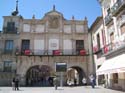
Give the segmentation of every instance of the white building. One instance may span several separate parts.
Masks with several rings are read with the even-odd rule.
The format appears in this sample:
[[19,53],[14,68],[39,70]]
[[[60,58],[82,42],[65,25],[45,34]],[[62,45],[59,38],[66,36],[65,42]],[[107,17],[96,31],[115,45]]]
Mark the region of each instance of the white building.
[[106,60],[102,65],[97,71],[97,75],[105,75],[106,79],[105,77],[106,83],[106,87],[108,87],[120,90],[125,90],[125,61],[124,63],[125,57],[125,0],[98,0],[101,6],[102,10],[103,17],[104,23],[104,28],[106,40],[106,42],[103,49],[104,56]]

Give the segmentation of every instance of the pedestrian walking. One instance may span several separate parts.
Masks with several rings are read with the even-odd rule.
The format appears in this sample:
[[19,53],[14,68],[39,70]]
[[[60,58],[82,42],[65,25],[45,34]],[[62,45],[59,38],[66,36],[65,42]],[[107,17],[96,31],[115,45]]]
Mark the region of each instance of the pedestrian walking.
[[12,83],[12,90],[14,90],[15,86],[15,78],[13,78]]
[[57,89],[57,77],[55,77],[53,81],[54,81],[54,85],[56,91]]
[[85,77],[83,77],[82,81],[83,85],[87,85],[87,81]]
[[95,88],[95,77],[92,75],[90,75],[89,79],[90,77],[90,81],[92,88]]
[[74,78],[74,86],[78,85],[77,84],[77,80],[78,79]]
[[15,90],[19,90],[19,79],[17,77],[15,80]]

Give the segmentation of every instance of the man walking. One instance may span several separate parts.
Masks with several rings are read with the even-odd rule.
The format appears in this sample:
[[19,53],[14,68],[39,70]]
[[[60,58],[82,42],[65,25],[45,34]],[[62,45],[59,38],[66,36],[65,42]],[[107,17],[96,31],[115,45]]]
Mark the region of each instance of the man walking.
[[56,91],[57,89],[57,77],[55,77],[54,80],[54,85]]
[[15,90],[19,90],[19,79],[17,77],[15,80]]
[[92,88],[95,88],[95,77],[92,75],[90,75],[90,81]]
[[15,78],[13,78],[12,83],[12,90],[14,90],[15,86]]

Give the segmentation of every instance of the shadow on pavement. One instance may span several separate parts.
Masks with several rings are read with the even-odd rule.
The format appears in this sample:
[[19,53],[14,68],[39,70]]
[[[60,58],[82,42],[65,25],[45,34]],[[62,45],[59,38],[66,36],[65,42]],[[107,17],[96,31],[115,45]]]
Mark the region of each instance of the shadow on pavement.
[[92,86],[85,86],[85,88],[97,89],[102,89],[100,87],[96,86],[95,87],[95,88],[90,87]]

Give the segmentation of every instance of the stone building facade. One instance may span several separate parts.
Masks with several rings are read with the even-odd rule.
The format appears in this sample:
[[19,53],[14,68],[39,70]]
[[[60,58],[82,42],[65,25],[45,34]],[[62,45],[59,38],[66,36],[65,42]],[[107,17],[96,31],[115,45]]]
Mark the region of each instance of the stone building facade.
[[[11,81],[13,77],[17,76],[20,80],[20,84],[23,85],[33,86],[37,85],[46,86],[50,85],[50,82],[48,82],[48,79],[51,79],[56,76],[60,79],[60,72],[55,72],[56,66],[55,68],[56,63],[66,63],[67,65],[67,71],[63,73],[63,84],[66,85],[68,80],[71,78],[73,80],[71,80],[73,83],[76,78],[78,86],[82,84],[82,78],[85,77],[87,78],[93,71],[92,57],[90,49],[91,48],[89,40],[88,29],[88,22],[86,17],[84,20],[76,20],[73,16],[71,20],[66,20],[63,16],[63,14],[57,11],[56,10],[54,6],[51,11],[47,12],[42,19],[36,19],[34,14],[32,18],[33,19],[25,19],[21,16],[18,16],[15,12],[10,16],[4,16],[3,30],[0,34],[0,85],[11,85]],[[72,72],[72,75],[68,74],[68,71]]]

